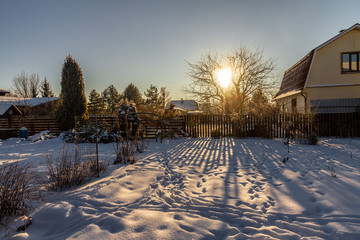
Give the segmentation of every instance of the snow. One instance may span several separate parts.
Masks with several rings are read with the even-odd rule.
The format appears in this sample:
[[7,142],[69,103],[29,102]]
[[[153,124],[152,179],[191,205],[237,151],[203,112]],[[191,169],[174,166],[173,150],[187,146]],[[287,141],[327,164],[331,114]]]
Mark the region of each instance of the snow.
[[12,105],[11,103],[1,103],[0,101],[0,115],[4,115],[6,112]]
[[32,107],[57,100],[61,98],[57,97],[47,97],[29,98],[10,97],[8,96],[0,96],[0,103],[5,104],[5,103],[9,104],[13,104],[16,106],[28,106]]
[[[320,139],[319,144],[314,146],[290,142],[290,154],[282,139],[235,139],[231,138],[209,139],[180,138],[171,140],[165,138],[162,144],[151,140],[148,150],[137,156],[137,162],[132,165],[110,165],[100,179],[95,178],[88,184],[63,192],[42,192],[43,202],[31,211],[32,223],[25,231],[17,233],[1,228],[0,232],[5,239],[12,236],[16,239],[207,239],[360,239],[360,139]],[[0,143],[0,164],[13,160],[29,163],[39,179],[46,174],[44,154],[57,154],[63,145],[74,145],[65,143],[57,138],[34,142],[11,138]],[[99,156],[101,160],[112,162],[115,158],[114,148],[113,144],[99,144]],[[82,148],[92,148],[94,144],[81,144]],[[289,157],[287,163],[283,162],[283,157]]]

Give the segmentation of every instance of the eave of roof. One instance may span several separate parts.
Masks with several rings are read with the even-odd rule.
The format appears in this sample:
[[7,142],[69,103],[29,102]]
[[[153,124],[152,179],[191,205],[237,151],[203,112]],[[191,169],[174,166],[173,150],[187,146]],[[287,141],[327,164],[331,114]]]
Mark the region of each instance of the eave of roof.
[[293,90],[295,91],[291,91],[277,96],[272,99],[274,100],[279,100],[279,99],[295,95],[301,93],[301,90]]

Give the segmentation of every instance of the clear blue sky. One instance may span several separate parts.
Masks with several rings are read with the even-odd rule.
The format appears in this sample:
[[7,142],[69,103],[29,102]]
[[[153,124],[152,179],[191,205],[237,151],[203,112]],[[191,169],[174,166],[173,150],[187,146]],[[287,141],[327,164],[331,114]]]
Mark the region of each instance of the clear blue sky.
[[56,1],[0,0],[0,88],[11,89],[13,77],[22,71],[39,73],[41,81],[46,76],[56,94],[60,92],[61,71],[64,59],[70,53],[82,67],[87,95],[93,88],[101,92],[112,83],[121,92],[130,83],[134,83],[143,93],[151,84],[168,88],[173,99],[186,98],[180,90],[190,82],[187,76],[188,67],[186,61],[194,62],[207,52],[225,54],[243,45],[253,50],[260,48],[264,50],[265,57],[275,57],[277,64],[276,74],[280,80],[284,71],[299,60],[315,47],[337,34],[339,30],[347,28],[360,21],[360,1],[316,0],[261,0],[236,1],[184,0],[180,1],[170,0],[159,1],[153,0],[138,0],[118,1],[102,0],[94,1],[86,0]]

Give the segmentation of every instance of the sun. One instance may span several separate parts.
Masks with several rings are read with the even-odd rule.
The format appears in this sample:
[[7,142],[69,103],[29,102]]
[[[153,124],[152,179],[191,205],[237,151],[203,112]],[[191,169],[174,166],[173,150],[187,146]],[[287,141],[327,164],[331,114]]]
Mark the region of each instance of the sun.
[[223,68],[218,71],[216,75],[217,75],[217,79],[221,87],[226,88],[228,87],[231,82],[231,72],[230,68]]

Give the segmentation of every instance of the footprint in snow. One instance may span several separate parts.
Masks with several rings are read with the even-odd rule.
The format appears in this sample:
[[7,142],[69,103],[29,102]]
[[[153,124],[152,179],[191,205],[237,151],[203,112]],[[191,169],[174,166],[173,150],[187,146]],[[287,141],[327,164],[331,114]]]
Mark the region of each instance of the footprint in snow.
[[183,219],[180,215],[176,214],[174,216],[175,221],[176,220],[182,220]]
[[192,227],[181,224],[179,224],[179,227],[188,232],[193,232],[196,230]]

